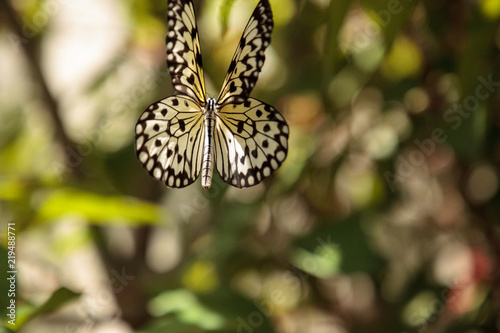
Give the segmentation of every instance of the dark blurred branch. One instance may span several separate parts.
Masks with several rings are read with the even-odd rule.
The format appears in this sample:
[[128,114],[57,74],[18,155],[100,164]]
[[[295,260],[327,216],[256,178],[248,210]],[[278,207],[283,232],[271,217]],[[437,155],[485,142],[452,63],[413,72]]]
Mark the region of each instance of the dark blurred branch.
[[31,41],[26,38],[22,25],[16,13],[9,0],[0,0],[1,11],[7,23],[10,27],[12,31],[21,41],[19,45],[27,60],[29,68],[33,76],[34,81],[39,85],[41,92],[41,96],[45,103],[46,103],[49,114],[54,124],[55,129],[56,139],[63,147],[73,147],[74,145],[68,137],[64,129],[63,124],[59,115],[59,104],[50,91],[40,67],[39,60],[37,56],[37,51],[36,44],[33,40]]

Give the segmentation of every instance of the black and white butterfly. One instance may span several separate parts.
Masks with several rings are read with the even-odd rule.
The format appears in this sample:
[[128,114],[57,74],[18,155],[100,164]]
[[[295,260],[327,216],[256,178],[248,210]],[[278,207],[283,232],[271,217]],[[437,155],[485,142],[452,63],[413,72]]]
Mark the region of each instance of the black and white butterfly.
[[230,65],[217,100],[206,96],[200,45],[192,0],[170,0],[168,7],[168,33],[166,39],[166,60],[176,94],[152,104],[141,115],[136,125],[136,151],[139,160],[151,176],[165,183],[168,187],[179,188],[189,185],[197,179],[201,171],[201,184],[206,189],[210,188],[214,163],[223,181],[238,188],[254,186],[280,167],[287,155],[289,128],[284,118],[274,107],[249,96],[257,80],[265,59],[264,51],[269,46],[273,24],[272,12],[268,0],[260,0],[245,28]]

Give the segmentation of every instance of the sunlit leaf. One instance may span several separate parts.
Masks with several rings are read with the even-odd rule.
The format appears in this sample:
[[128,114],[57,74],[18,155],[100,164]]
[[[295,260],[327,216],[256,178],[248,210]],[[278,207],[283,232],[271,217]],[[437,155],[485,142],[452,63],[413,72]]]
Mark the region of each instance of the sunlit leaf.
[[482,0],[480,8],[484,16],[492,20],[497,19],[500,17],[500,1],[496,0]]
[[73,215],[82,216],[94,223],[112,223],[118,221],[132,225],[143,224],[154,224],[159,222],[160,210],[156,205],[143,201],[129,197],[117,196],[105,196],[93,193],[80,191],[75,189],[63,189],[48,192],[39,208],[37,220],[42,221],[52,221],[66,215]]
[[307,273],[317,277],[326,279],[334,276],[340,271],[341,254],[337,247],[331,245],[327,245],[322,247],[313,253],[299,248],[293,251],[292,260],[295,266]]
[[180,290],[168,291],[162,293],[150,301],[149,310],[156,316],[162,316],[168,314],[176,314],[177,318],[182,322],[200,327],[201,328],[211,330],[221,328],[224,323],[224,319],[218,314],[205,307],[197,300],[196,296],[189,291],[181,289]]
[[220,288],[214,293],[200,295],[199,300],[207,307],[218,313],[225,318],[224,332],[243,332],[250,331],[271,333],[275,332],[271,324],[270,320],[273,316],[277,315],[276,310],[276,305],[270,300],[246,299],[234,291],[230,288],[226,286]]
[[217,275],[214,264],[208,261],[197,261],[192,264],[184,274],[182,278],[183,283],[187,288],[196,292],[201,292],[203,293],[213,291],[217,287],[219,283]]
[[395,40],[391,50],[385,59],[381,69],[384,76],[394,81],[398,81],[410,77],[414,77],[420,73],[423,63],[422,56],[419,49],[412,40],[404,37],[400,37]]
[[409,326],[414,327],[422,327],[434,313],[435,309],[434,307],[439,304],[440,301],[435,294],[430,291],[425,291],[415,296],[409,303],[408,303],[403,311],[403,319],[405,323]]
[[273,11],[273,18],[275,26],[279,26],[288,24],[292,20],[296,14],[296,2],[292,0],[269,0]]
[[26,193],[25,194],[26,189],[25,188],[20,182],[15,180],[11,178],[12,179],[4,179],[0,180],[0,199],[7,200],[17,200],[23,197]]

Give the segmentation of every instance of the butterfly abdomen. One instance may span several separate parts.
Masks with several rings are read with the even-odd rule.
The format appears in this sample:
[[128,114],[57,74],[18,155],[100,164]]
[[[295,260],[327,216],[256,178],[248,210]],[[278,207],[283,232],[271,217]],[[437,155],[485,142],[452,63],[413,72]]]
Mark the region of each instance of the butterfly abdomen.
[[206,108],[204,111],[205,133],[204,142],[204,149],[202,167],[202,184],[203,188],[208,189],[210,188],[212,179],[213,171],[213,149],[214,145],[213,142],[215,122],[215,111],[216,101],[212,98],[207,98],[206,104]]

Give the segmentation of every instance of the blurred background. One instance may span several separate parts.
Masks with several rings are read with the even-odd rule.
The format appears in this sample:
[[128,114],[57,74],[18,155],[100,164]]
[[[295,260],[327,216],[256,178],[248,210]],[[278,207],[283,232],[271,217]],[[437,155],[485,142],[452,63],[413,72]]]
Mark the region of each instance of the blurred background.
[[[150,103],[174,93],[164,60],[167,0],[1,0],[0,47],[0,289],[1,332],[236,332],[317,333],[330,332],[500,332],[500,111],[500,0],[334,0],[271,0],[275,26],[264,69],[252,94],[281,110],[290,125],[289,156],[279,171],[259,186],[240,190],[226,185],[217,175],[210,191],[203,190],[199,182],[180,190],[169,189],[147,175],[136,158],[134,148],[134,126],[140,114]],[[253,0],[195,0],[208,93],[216,97],[240,35],[257,2]],[[7,288],[8,222],[16,227],[16,325],[9,325]]]

